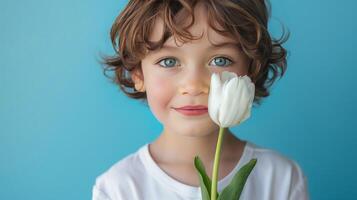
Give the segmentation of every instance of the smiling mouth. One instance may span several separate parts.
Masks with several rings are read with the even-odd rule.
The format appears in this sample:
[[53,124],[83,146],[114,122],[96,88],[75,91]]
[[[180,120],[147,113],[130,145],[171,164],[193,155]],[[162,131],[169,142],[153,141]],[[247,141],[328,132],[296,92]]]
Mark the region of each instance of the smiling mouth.
[[193,110],[202,110],[206,109],[206,110],[208,109],[207,106],[203,105],[185,105],[187,106],[178,107],[180,108],[176,108],[174,109],[178,109]]

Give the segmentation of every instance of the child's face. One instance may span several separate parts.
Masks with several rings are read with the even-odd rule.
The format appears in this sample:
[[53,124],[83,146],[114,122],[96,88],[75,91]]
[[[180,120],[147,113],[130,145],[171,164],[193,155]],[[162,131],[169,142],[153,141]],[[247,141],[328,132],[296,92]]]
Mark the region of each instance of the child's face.
[[[203,31],[205,35],[200,39],[183,44],[179,43],[179,48],[172,37],[164,44],[169,48],[164,48],[148,53],[142,61],[143,82],[147,95],[147,100],[151,110],[155,117],[164,125],[164,130],[169,132],[183,135],[198,136],[202,136],[215,132],[219,127],[210,118],[208,113],[196,116],[186,116],[173,109],[187,105],[203,105],[208,106],[208,98],[211,74],[214,72],[231,71],[241,75],[247,74],[249,61],[246,55],[233,45],[229,45],[217,48],[211,48],[211,43],[218,44],[225,42],[238,43],[234,40],[220,35],[210,28],[206,21],[207,19],[204,8],[198,4],[195,9],[195,24],[191,27],[190,32],[195,36],[200,36]],[[150,41],[158,41],[163,32],[162,21],[158,20],[150,37]],[[134,78],[135,82],[141,81]]]

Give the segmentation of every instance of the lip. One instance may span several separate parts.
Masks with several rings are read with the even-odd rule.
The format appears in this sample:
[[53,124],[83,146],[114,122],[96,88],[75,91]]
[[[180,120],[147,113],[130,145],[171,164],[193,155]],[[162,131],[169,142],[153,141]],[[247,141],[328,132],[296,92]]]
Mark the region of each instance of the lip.
[[200,110],[204,109],[207,109],[207,106],[201,105],[188,105],[181,107],[175,109],[182,109],[189,110],[193,110],[202,109]]
[[178,108],[174,108],[174,109],[182,114],[189,116],[194,116],[206,114],[208,111],[208,110],[207,106],[201,105],[197,105],[193,106],[191,105],[187,105],[189,106],[185,106]]

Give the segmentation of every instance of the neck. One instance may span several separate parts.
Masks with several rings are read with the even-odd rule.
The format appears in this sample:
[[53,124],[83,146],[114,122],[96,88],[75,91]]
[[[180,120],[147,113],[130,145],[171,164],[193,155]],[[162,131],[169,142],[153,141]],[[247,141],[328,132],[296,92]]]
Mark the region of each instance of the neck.
[[[216,146],[218,138],[219,128],[206,135],[198,137],[182,135],[171,132],[164,130],[160,135],[158,139],[152,143],[150,147],[158,162],[169,164],[185,164],[192,165],[195,156],[199,156],[201,160],[205,163],[213,163],[215,154]],[[229,159],[234,153],[237,148],[237,144],[243,144],[239,139],[235,137],[229,129],[226,129],[222,142],[221,157],[222,160]]]

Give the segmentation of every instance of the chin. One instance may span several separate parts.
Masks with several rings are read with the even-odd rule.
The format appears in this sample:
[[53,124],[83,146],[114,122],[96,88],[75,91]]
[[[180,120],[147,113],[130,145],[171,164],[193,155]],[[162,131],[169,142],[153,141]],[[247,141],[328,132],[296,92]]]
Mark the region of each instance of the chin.
[[206,124],[202,125],[198,125],[192,126],[185,125],[187,126],[177,127],[176,131],[177,130],[178,130],[177,133],[183,136],[194,137],[205,137],[211,134],[218,134],[219,128],[218,126],[214,126],[211,124],[208,125]]

